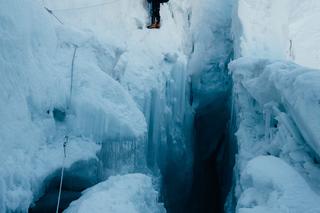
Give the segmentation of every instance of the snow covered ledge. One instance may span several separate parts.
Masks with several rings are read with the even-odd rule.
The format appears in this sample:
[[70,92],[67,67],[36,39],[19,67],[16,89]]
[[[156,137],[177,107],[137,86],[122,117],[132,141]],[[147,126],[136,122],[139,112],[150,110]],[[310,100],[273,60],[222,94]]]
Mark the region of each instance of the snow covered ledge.
[[121,176],[112,176],[107,180],[96,185],[84,191],[79,199],[71,203],[69,207],[65,212],[68,213],[85,213],[89,212],[96,213],[104,212],[121,213],[127,212],[130,213],[140,213],[144,212],[153,213],[164,213],[165,211],[164,205],[158,202],[158,192],[154,188],[151,177],[143,174],[129,174]]
[[303,212],[314,213],[320,212],[319,201],[320,203],[320,196],[315,193],[300,175],[298,172],[297,172],[285,162],[278,158],[270,156],[260,156],[250,161],[245,169],[242,173],[241,180],[241,185],[245,190],[241,195],[237,207],[237,212],[242,213],[264,213],[271,212],[284,213],[286,212],[299,213]]

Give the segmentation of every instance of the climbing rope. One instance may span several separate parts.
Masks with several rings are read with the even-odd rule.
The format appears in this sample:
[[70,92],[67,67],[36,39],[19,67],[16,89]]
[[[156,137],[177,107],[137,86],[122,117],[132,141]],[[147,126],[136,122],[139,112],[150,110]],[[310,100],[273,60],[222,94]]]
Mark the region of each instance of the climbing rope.
[[70,109],[72,104],[72,98],[73,90],[73,86],[74,70],[74,65],[76,54],[78,47],[78,46],[73,44],[74,48],[73,56],[71,66],[71,73],[70,84],[69,97],[69,101],[67,105],[67,109]]
[[45,10],[54,17],[57,21],[63,25],[64,23],[54,14],[52,10],[51,10],[46,7],[44,7]]
[[46,5],[44,0],[42,0],[42,2],[44,9],[56,19],[59,23],[64,24],[57,16],[54,12],[64,11],[79,10],[84,9],[88,9],[92,8],[99,7],[110,4],[114,3],[120,0],[115,0],[107,1],[100,3],[87,6],[71,8],[55,9],[49,9]]
[[[64,153],[62,166],[61,173],[59,189],[58,198],[57,202],[56,213],[60,212],[59,211],[60,202],[61,198],[62,188],[64,173],[65,164],[66,156],[66,146],[69,141],[69,138],[68,133],[65,137],[65,139],[63,145],[63,151]],[[71,71],[70,88],[69,101],[67,104],[67,109],[70,109],[71,107],[72,99],[73,83],[74,69],[74,65],[76,54],[78,47],[77,45],[73,45],[74,47],[73,58],[72,56]]]
[[59,190],[57,203],[56,212],[57,213],[59,212],[59,208],[61,196],[62,187],[64,174],[65,163],[66,157],[66,146],[69,140],[69,137],[67,136],[65,136],[65,140],[63,144],[64,155],[63,160],[61,172],[61,176],[60,181]]
[[114,3],[120,0],[110,0],[108,1],[107,1],[99,3],[86,6],[78,7],[71,8],[51,9],[51,11],[63,11],[78,10],[87,9],[92,8],[99,7],[110,4]]

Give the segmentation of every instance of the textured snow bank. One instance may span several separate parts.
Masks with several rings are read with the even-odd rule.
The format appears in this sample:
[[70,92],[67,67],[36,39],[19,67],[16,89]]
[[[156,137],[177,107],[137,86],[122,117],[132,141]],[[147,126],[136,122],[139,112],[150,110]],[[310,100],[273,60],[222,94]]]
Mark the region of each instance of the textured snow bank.
[[320,212],[319,201],[320,203],[320,196],[315,193],[301,176],[300,174],[282,160],[271,156],[262,156],[252,159],[254,160],[249,161],[244,171],[242,171],[241,178],[241,187],[246,188],[240,197],[237,207],[237,211],[240,213],[253,213],[276,212],[280,213],[283,212],[302,213],[300,212],[316,213]]
[[254,0],[240,0],[235,3],[235,7],[233,21],[233,30],[235,45],[235,53],[236,57],[246,56],[276,59],[288,59],[305,66],[316,68],[320,68],[320,50],[320,27],[317,21],[320,16],[320,2],[316,0],[300,1],[302,0],[263,0],[258,2]]
[[320,116],[320,74],[319,70],[308,69],[289,62],[281,61],[262,60],[250,58],[242,58],[233,62],[229,66],[235,82],[241,84],[252,97],[258,102],[260,106],[264,106],[269,103],[274,103],[284,108],[292,118],[299,129],[306,142],[313,148],[316,153],[320,156],[320,124],[317,118]]
[[164,206],[157,201],[158,194],[153,187],[151,177],[141,174],[127,174],[129,175],[117,176],[111,176],[108,180],[98,184],[84,191],[82,197],[71,203],[69,207],[65,212],[68,213],[85,213],[89,212],[96,213],[106,212],[121,213],[158,213],[165,212]]
[[[260,155],[269,155],[279,157],[295,170],[315,191],[319,190],[320,184],[320,170],[317,159],[319,159],[319,132],[320,124],[316,118],[320,116],[320,107],[319,103],[320,97],[320,89],[319,84],[320,78],[319,71],[310,69],[285,61],[277,61],[265,59],[249,58],[241,58],[232,62],[229,66],[232,73],[234,82],[233,95],[233,114],[237,115],[234,121],[236,123],[237,131],[238,153],[236,167],[236,186],[235,195],[239,201],[239,205],[244,202],[244,207],[252,207],[251,198],[246,204],[248,197],[257,197],[259,202],[265,203],[253,209],[242,210],[238,209],[238,212],[253,212],[258,211],[265,212],[268,207],[272,202],[270,195],[270,201],[266,200],[265,196],[260,195],[261,187],[258,185],[250,185],[242,184],[243,175],[242,171],[246,170],[249,161]],[[312,203],[307,203],[300,208],[313,208]],[[264,161],[270,160],[270,167],[273,167],[272,158],[266,158]],[[280,211],[285,211],[286,208],[293,208],[284,206]],[[289,179],[287,184],[292,184]],[[302,193],[297,189],[296,193]],[[319,212],[317,209],[312,212]],[[262,170],[266,165],[262,165]],[[270,192],[272,196],[275,192]]]

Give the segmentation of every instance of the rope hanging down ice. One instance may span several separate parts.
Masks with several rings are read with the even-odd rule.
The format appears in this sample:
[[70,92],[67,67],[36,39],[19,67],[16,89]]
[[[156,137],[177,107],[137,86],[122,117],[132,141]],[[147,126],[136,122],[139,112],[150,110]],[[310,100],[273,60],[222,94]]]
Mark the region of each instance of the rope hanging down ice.
[[[44,6],[46,9],[52,11],[49,13],[51,13],[55,11],[66,11],[75,10],[88,9],[92,8],[99,7],[110,4],[114,3],[120,0],[108,0],[110,1],[105,1],[103,2],[90,5],[86,6],[79,7],[69,8],[64,8],[48,9],[46,6]],[[45,5],[44,0],[43,3]]]
[[86,6],[81,7],[69,8],[56,9],[52,9],[52,11],[63,11],[76,10],[87,9],[92,8],[99,7],[110,4],[114,3],[120,0],[109,0],[111,1],[107,1],[99,3]]
[[54,12],[57,11],[57,12],[62,11],[68,11],[75,10],[88,9],[92,8],[99,7],[110,4],[111,4],[116,2],[120,0],[116,0],[106,1],[104,2],[95,4],[81,7],[70,8],[54,9],[49,9],[45,4],[44,0],[42,2],[43,6],[47,12],[51,14],[59,23],[64,24],[57,16]]
[[61,171],[61,175],[59,189],[58,198],[57,202],[56,213],[60,212],[59,211],[60,202],[61,196],[62,186],[63,182],[64,170],[65,166],[66,154],[66,146],[69,140],[69,137],[67,136],[65,136],[65,140],[63,144],[63,148],[64,152],[63,162]]
[[74,74],[74,64],[77,51],[78,47],[78,46],[73,44],[74,48],[73,56],[71,66],[71,73],[70,84],[69,97],[69,101],[67,105],[67,108],[68,110],[71,109],[72,103],[73,88]]
[[[66,156],[66,146],[69,140],[69,138],[68,133],[65,137],[65,139],[63,145],[63,153],[64,151],[61,173],[59,189],[57,204],[56,211],[56,213],[60,212],[59,211],[60,202],[61,198],[62,188],[64,173],[65,164]],[[71,107],[72,105],[72,101],[73,83],[74,69],[74,65],[76,54],[78,47],[77,45],[72,45],[74,46],[74,50],[72,59],[71,68],[70,89],[69,100],[67,104],[67,107],[68,111]]]

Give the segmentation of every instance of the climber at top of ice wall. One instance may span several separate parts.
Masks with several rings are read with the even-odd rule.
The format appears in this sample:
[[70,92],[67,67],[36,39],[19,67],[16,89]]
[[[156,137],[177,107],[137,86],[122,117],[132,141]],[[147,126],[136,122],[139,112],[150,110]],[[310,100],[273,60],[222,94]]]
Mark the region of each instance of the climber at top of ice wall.
[[[188,29],[188,24],[187,13],[189,9],[189,0],[172,0],[167,4],[161,4],[161,16],[162,24],[160,29],[156,30],[150,30],[146,28],[146,24],[149,18],[147,0],[130,1],[132,0],[100,1],[94,2],[87,0],[75,1],[47,0],[43,2],[57,17],[63,21],[64,25],[79,30],[89,32],[102,43],[111,47],[116,50],[116,60],[112,69],[118,75],[117,79],[123,87],[127,89],[140,108],[142,112],[146,103],[145,97],[147,97],[153,89],[161,91],[165,88],[165,82],[171,72],[178,64],[185,68],[187,57],[185,53],[185,36]],[[167,55],[175,55],[174,60],[168,60]]]

